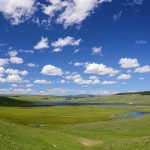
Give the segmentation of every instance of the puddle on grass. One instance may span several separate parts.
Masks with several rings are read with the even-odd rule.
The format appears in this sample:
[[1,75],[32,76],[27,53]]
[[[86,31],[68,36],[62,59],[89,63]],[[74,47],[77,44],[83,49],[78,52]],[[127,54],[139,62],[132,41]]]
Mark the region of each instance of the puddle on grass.
[[133,111],[127,114],[121,114],[115,115],[115,117],[124,118],[129,118],[140,117],[146,115],[150,115],[150,112],[143,112],[137,111]]

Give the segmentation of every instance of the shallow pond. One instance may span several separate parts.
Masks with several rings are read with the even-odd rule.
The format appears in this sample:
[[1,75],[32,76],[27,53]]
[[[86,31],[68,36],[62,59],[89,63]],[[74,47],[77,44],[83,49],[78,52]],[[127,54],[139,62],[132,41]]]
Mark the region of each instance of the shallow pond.
[[134,111],[129,112],[131,113],[125,114],[119,114],[114,116],[116,117],[123,118],[127,118],[140,117],[146,115],[150,115],[150,112],[146,112]]

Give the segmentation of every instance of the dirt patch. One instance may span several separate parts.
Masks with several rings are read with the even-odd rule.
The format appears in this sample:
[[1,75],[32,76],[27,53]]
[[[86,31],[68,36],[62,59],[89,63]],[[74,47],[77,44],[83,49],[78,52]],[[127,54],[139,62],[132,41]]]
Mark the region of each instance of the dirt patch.
[[82,138],[81,140],[80,138],[80,143],[85,146],[88,147],[96,146],[97,145],[103,143],[103,141],[94,140]]

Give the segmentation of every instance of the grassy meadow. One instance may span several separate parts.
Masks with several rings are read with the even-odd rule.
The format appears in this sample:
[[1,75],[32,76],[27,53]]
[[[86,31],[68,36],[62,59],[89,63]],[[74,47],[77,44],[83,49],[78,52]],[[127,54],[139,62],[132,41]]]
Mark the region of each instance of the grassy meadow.
[[[70,98],[69,101],[101,102],[114,103],[124,103],[130,105],[118,105],[86,106],[32,106],[33,102],[47,101],[45,102],[65,101],[65,97],[41,96],[16,96],[10,95],[0,96],[0,150],[150,150],[150,115],[144,115],[144,116],[129,118],[131,117],[117,117],[118,114],[125,114],[133,111],[150,112],[150,95],[134,94],[126,94],[124,95],[119,95],[105,96],[89,98]],[[137,104],[139,105],[132,105]]]

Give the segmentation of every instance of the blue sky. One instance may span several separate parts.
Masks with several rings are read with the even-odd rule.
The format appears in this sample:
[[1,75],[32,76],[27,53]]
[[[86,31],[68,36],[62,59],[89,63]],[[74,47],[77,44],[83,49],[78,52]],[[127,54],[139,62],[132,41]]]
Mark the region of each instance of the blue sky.
[[35,94],[58,95],[83,94],[111,94],[116,92],[139,91],[150,90],[150,62],[149,58],[150,54],[149,50],[150,44],[149,36],[150,32],[149,28],[150,24],[149,16],[150,12],[149,8],[150,4],[149,0],[120,0],[119,2],[116,0],[45,0],[22,0],[19,4],[18,0],[0,0],[0,93],[5,94]]

